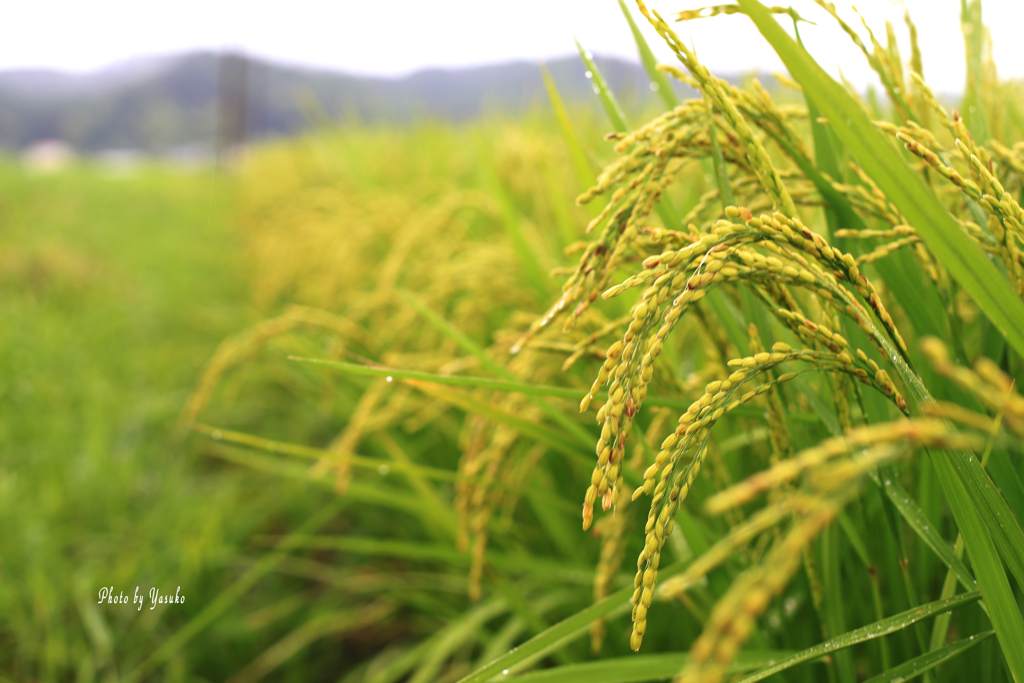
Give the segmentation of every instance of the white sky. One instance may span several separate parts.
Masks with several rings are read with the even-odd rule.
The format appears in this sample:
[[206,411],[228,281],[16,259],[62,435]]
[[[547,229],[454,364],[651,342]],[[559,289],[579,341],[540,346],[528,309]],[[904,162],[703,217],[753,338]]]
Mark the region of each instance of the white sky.
[[[363,74],[400,75],[430,66],[450,67],[564,55],[573,52],[573,33],[592,52],[636,58],[635,46],[615,0],[389,0],[290,0],[286,3],[231,0],[179,0],[157,3],[122,0],[61,1],[7,2],[3,12],[5,35],[0,44],[0,69],[41,67],[84,72],[136,56],[168,53],[197,48],[239,47],[254,55]],[[958,91],[964,82],[963,41],[959,26],[959,0],[861,0],[858,6],[883,42],[885,16],[895,20],[904,58],[910,57],[902,17],[904,6],[910,9],[921,34],[926,79],[939,91]],[[690,36],[700,58],[714,71],[781,70],[780,63],[744,16],[729,16],[675,25],[681,36]],[[810,51],[834,74],[839,64],[848,78],[862,86],[872,79],[863,59],[837,25],[809,0],[793,0],[794,7],[818,26],[803,25],[801,32]],[[1024,77],[1024,43],[1019,34],[1024,21],[1024,0],[986,0],[983,5],[984,22],[990,27],[1001,77]],[[713,4],[713,0],[649,0],[649,5],[667,17],[672,12]],[[674,59],[629,1],[630,6],[662,61]],[[847,1],[835,3],[849,23],[860,26]]]

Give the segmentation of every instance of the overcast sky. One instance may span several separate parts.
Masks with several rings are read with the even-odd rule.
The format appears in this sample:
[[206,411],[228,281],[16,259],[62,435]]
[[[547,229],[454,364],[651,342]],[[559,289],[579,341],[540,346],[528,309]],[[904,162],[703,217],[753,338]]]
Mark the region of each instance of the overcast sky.
[[[401,0],[372,2],[364,0],[296,0],[268,3],[234,0],[180,0],[158,3],[130,0],[91,0],[87,2],[35,0],[5,3],[4,13],[5,35],[0,44],[0,69],[43,67],[85,72],[140,55],[163,54],[198,48],[241,48],[249,53],[292,63],[332,68],[361,74],[400,75],[431,66],[454,67],[521,59],[535,60],[572,53],[574,33],[591,52],[635,58],[635,47],[616,0]],[[905,59],[910,55],[902,18],[904,6],[910,10],[921,33],[926,77],[937,91],[958,91],[964,82],[963,41],[959,26],[959,0],[863,0],[856,4],[883,41],[885,17],[895,20]],[[676,25],[678,32],[693,43],[700,58],[715,72],[734,72],[754,69],[781,70],[780,63],[744,16],[728,16]],[[865,63],[833,21],[809,0],[792,0],[796,10],[818,24],[800,29],[808,49],[834,74],[839,64],[845,75],[860,86],[872,79]],[[997,65],[1003,78],[1024,76],[1024,41],[1019,33],[1024,22],[1024,0],[985,0],[984,21],[991,28]],[[711,4],[710,0],[650,0],[648,5],[664,14]],[[674,60],[646,23],[644,29],[662,61]],[[860,27],[848,1],[836,3],[847,22]],[[627,4],[642,22],[632,1]]]

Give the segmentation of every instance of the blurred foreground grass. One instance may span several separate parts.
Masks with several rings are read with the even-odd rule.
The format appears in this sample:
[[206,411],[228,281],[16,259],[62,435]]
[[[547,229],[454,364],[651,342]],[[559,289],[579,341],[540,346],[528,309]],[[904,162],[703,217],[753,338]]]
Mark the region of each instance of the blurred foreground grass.
[[[285,527],[308,512],[316,497],[288,495],[288,485],[269,486],[242,473],[211,466],[172,438],[174,424],[198,371],[220,339],[252,319],[235,237],[229,227],[231,192],[224,178],[150,168],[130,177],[115,177],[93,168],[78,168],[51,175],[28,175],[12,161],[0,163],[0,395],[0,675],[15,680],[117,679],[220,593],[237,571],[239,544],[255,530]],[[248,652],[255,637],[235,620],[219,626],[205,646],[172,658],[169,671],[207,670],[214,679],[238,669],[218,651],[228,646]],[[173,594],[180,584],[187,603],[137,611],[130,605],[97,605],[99,589],[147,593],[152,586]]]

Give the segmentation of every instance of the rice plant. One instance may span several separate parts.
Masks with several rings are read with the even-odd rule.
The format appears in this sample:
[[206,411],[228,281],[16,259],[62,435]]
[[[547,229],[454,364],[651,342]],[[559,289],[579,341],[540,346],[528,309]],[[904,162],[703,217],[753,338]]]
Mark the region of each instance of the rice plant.
[[[536,680],[638,681],[807,680],[1024,680],[1024,621],[1017,603],[1024,580],[1024,493],[1017,461],[1024,432],[1024,400],[1015,388],[1024,351],[1024,215],[1018,201],[1024,182],[1018,91],[996,78],[977,2],[963,4],[970,87],[962,105],[950,112],[927,86],[914,23],[906,18],[912,58],[904,65],[891,24],[884,45],[865,22],[866,42],[832,4],[816,3],[862,51],[886,92],[888,105],[867,102],[818,66],[799,42],[800,14],[744,0],[670,16],[680,22],[734,13],[748,16],[786,64],[784,104],[757,80],[742,88],[712,75],[664,17],[638,0],[638,11],[678,57],[678,65],[656,65],[629,8],[620,3],[667,110],[634,128],[583,48],[579,50],[608,114],[615,155],[598,174],[550,78],[547,83],[565,145],[505,145],[518,167],[496,169],[494,130],[475,140],[479,173],[441,189],[437,176],[385,164],[373,172],[392,179],[371,191],[322,160],[294,173],[324,150],[294,149],[264,162],[279,174],[270,193],[254,184],[251,244],[260,296],[304,303],[226,344],[210,365],[181,422],[221,441],[275,452],[271,458],[228,448],[223,457],[331,485],[344,498],[391,511],[384,518],[366,509],[346,512],[346,534],[293,538],[289,547],[339,551],[351,576],[394,568],[386,591],[346,598],[353,609],[397,644],[354,663],[343,680]],[[271,384],[321,394],[321,408],[270,416],[254,392],[242,412],[221,397],[221,416],[279,430],[293,442],[200,424],[231,373],[273,343],[295,359],[276,363]],[[398,577],[431,566],[430,589],[406,592]],[[559,204],[568,178],[588,184],[575,203],[591,210]],[[464,594],[439,600],[434,593],[452,577],[465,576]],[[694,88],[700,97],[680,102],[668,77]],[[597,566],[581,587],[581,558]],[[567,278],[555,293],[544,270]],[[586,221],[583,240],[574,242],[573,225]],[[295,456],[314,460],[312,468],[292,467]],[[452,134],[431,130],[434,145]],[[566,403],[581,396],[578,417]],[[577,527],[566,525],[571,500]]]

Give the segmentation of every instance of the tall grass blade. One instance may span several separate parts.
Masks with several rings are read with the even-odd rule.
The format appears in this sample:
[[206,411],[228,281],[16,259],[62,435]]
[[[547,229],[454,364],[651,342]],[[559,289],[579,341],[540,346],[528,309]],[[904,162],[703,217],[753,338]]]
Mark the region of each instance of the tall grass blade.
[[506,233],[519,259],[523,278],[532,288],[538,302],[547,302],[549,280],[545,271],[540,262],[536,248],[530,241],[524,229],[523,221],[519,209],[510,196],[491,160],[484,144],[480,141],[480,161],[479,166],[485,187],[498,203]]
[[408,683],[430,683],[437,680],[437,676],[444,661],[459,647],[476,636],[478,630],[489,620],[507,611],[508,607],[503,599],[496,598],[479,605],[472,609],[460,618],[451,623],[440,632],[435,643],[425,654],[419,666]]
[[394,611],[392,607],[381,601],[361,610],[349,610],[322,614],[307,621],[267,649],[251,663],[228,679],[227,683],[256,683],[281,666],[295,655],[318,639],[378,623],[389,616]]
[[[461,386],[519,393],[544,397],[561,398],[577,401],[587,390],[506,380],[499,380],[474,376],[446,375],[394,368],[369,366],[325,359],[294,357],[290,360],[327,366],[345,373],[363,376],[384,377],[453,386]],[[644,399],[646,405],[671,408],[685,411],[693,401],[684,399],[655,395],[651,395]],[[737,416],[757,418],[763,416],[763,410],[750,406],[740,406],[730,411]],[[816,422],[818,418],[811,414],[798,412],[788,415],[792,420],[808,423]],[[600,392],[594,395],[596,400],[607,400],[607,392]]]
[[[460,551],[450,545],[435,543],[426,543],[346,536],[302,536],[292,539],[290,547],[298,549],[332,550],[363,555],[436,562],[459,567],[468,566],[471,559],[469,551]],[[487,561],[494,566],[512,571],[524,571],[543,576],[554,576],[573,582],[585,582],[590,578],[587,568],[581,566],[577,567],[553,561],[535,558],[527,555],[518,555],[487,550]]]

